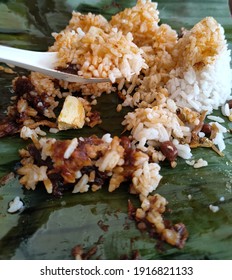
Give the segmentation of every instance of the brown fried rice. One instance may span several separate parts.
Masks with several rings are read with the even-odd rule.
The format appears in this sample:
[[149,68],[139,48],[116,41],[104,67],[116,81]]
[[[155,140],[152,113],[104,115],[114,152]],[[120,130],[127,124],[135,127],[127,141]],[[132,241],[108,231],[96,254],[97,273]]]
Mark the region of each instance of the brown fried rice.
[[[43,184],[48,193],[60,196],[63,191],[71,189],[73,193],[81,193],[89,190],[96,191],[108,182],[108,189],[111,193],[124,182],[129,182],[129,191],[139,196],[141,207],[131,210],[139,226],[153,228],[162,239],[175,246],[182,248],[189,234],[182,223],[167,227],[164,222],[163,217],[167,203],[166,199],[154,193],[162,177],[160,173],[160,162],[168,160],[172,168],[176,166],[178,156],[188,160],[192,157],[191,148],[202,146],[212,148],[221,155],[224,148],[223,135],[227,130],[216,122],[211,123],[211,136],[204,129],[205,117],[231,98],[231,82],[230,55],[222,26],[215,19],[208,17],[199,22],[190,30],[184,30],[181,37],[167,24],[159,24],[159,13],[156,3],[146,0],[138,0],[136,5],[115,15],[108,21],[101,15],[90,14],[85,15],[74,11],[66,28],[59,33],[53,33],[55,42],[48,51],[58,51],[59,58],[56,68],[87,77],[109,77],[112,82],[86,85],[61,81],[33,72],[27,77],[19,77],[12,81],[16,97],[14,103],[8,109],[7,117],[0,125],[0,137],[20,132],[20,138],[30,139],[34,142],[20,152],[22,166],[16,171],[20,177],[20,183],[28,189],[34,190],[38,184]],[[58,128],[55,110],[65,97],[71,95],[78,96],[85,111],[85,125],[92,127],[101,122],[99,113],[92,110],[92,106],[103,93],[118,95],[122,101],[117,107],[117,111],[129,106],[132,110],[125,115],[122,123],[124,130],[130,133],[129,137],[112,137],[108,133],[101,138],[94,136],[60,141],[53,138],[46,138],[44,132],[40,130],[39,126],[45,125],[57,132]],[[224,112],[229,116],[227,111],[225,106]]]

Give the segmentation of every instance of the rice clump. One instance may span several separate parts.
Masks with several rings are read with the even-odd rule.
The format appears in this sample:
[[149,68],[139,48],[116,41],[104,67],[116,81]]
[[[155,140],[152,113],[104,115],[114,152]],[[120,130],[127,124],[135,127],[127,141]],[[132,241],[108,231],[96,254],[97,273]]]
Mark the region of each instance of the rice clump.
[[170,78],[166,86],[171,96],[170,97],[175,100],[178,106],[191,108],[200,112],[201,111],[205,110],[209,113],[218,108],[231,98],[232,71],[230,68],[230,63],[231,59],[224,33],[222,26],[211,17],[207,17],[194,26],[190,31],[186,31],[183,37],[178,42],[173,53],[178,57],[178,62],[175,69],[170,72]]
[[50,50],[54,51],[58,51],[58,61],[56,67],[61,69],[65,69],[74,64],[76,69],[76,74],[88,78],[94,77],[101,78],[109,78],[113,84],[117,78],[124,78],[130,82],[132,75],[140,73],[141,69],[146,69],[147,66],[142,56],[143,51],[133,42],[133,37],[131,33],[124,34],[115,27],[111,28],[109,32],[105,32],[105,30],[95,26],[91,26],[85,33],[79,26],[77,29],[67,30],[67,29],[59,33],[54,35],[56,41],[54,45]]

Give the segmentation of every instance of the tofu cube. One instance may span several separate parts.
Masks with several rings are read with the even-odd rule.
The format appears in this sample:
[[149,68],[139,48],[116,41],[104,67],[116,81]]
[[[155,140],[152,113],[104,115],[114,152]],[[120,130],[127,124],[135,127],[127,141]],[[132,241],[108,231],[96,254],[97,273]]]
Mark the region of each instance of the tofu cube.
[[67,96],[65,100],[64,104],[59,116],[58,117],[58,129],[60,130],[64,130],[81,128],[84,126],[85,120],[85,111],[82,103],[79,99],[79,98],[72,96]]

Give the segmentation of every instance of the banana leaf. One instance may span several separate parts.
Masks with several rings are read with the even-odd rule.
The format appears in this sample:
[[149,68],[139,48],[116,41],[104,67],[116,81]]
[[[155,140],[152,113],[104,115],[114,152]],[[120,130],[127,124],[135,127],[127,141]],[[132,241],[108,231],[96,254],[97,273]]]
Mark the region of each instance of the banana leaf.
[[[166,219],[170,219],[173,223],[182,222],[186,225],[190,235],[183,249],[179,249],[163,243],[136,228],[134,221],[128,218],[127,202],[129,198],[136,206],[137,198],[128,193],[128,187],[126,183],[113,193],[108,193],[107,186],[98,192],[73,195],[68,193],[59,198],[55,198],[38,188],[34,191],[25,190],[19,183],[18,179],[10,175],[14,170],[19,161],[18,150],[28,144],[17,135],[0,139],[0,177],[2,177],[0,189],[0,259],[73,259],[71,252],[75,246],[81,244],[88,252],[94,245],[97,249],[95,254],[90,257],[94,259],[112,259],[133,258],[136,253],[142,259],[232,259],[232,193],[232,139],[231,134],[232,124],[225,119],[225,125],[228,129],[225,139],[226,147],[223,158],[208,148],[200,148],[193,150],[193,159],[203,158],[208,161],[208,166],[200,169],[194,169],[183,160],[178,158],[177,168],[172,168],[167,164],[162,164],[161,173],[163,177],[157,191],[169,201],[168,206],[170,210],[166,215]],[[79,0],[0,0],[0,44],[35,50],[46,50],[53,42],[51,33],[63,29],[70,19],[72,10],[77,10],[84,13],[90,12],[103,14],[107,19],[124,8],[134,6],[136,1]],[[190,28],[201,19],[207,16],[212,16],[224,26],[230,49],[232,49],[232,21],[227,0],[208,0],[204,1],[186,0],[158,0],[158,7],[160,14],[161,22],[169,24],[178,31],[182,27]],[[97,108],[101,113],[103,123],[91,129],[87,127],[79,131],[70,131],[60,132],[56,137],[62,139],[95,134],[100,136],[108,132],[114,135],[120,135],[123,129],[121,125],[126,109],[119,113],[115,111],[119,100],[116,94],[102,96],[99,100]],[[16,68],[16,74],[0,73],[0,118],[4,117],[6,109],[10,102],[11,92],[11,81],[17,75],[27,74],[24,70]],[[18,195],[23,201],[25,206],[22,212],[11,214],[7,212],[9,202]],[[208,209],[210,204],[219,206],[219,211],[214,213]],[[219,110],[213,113],[221,117]]]

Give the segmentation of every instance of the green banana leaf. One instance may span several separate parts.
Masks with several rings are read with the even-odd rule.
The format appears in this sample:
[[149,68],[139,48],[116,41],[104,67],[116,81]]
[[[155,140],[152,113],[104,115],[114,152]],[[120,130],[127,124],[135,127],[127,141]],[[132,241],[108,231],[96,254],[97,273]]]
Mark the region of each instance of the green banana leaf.
[[[228,132],[225,139],[226,145],[225,156],[221,157],[211,150],[206,148],[193,149],[193,157],[197,159],[201,157],[208,161],[208,166],[200,169],[194,169],[186,164],[184,160],[178,159],[177,167],[173,169],[164,163],[161,172],[163,177],[157,191],[169,201],[168,206],[170,210],[165,217],[174,223],[183,222],[186,226],[190,235],[183,249],[178,249],[166,244],[162,244],[147,233],[140,232],[136,227],[134,221],[129,219],[127,211],[127,202],[129,198],[134,204],[138,203],[137,198],[128,194],[128,187],[126,183],[113,193],[108,193],[107,186],[98,192],[73,195],[66,193],[60,198],[55,198],[38,188],[34,191],[28,191],[22,188],[16,178],[10,176],[19,161],[18,150],[28,144],[16,135],[0,139],[0,177],[8,175],[8,179],[2,179],[0,189],[0,259],[73,259],[71,252],[76,245],[81,245],[88,251],[95,245],[98,251],[90,258],[97,259],[112,259],[133,258],[135,252],[142,259],[232,259],[232,137]],[[53,42],[51,33],[63,29],[67,24],[73,9],[84,13],[90,12],[103,14],[107,18],[125,8],[135,5],[135,1],[79,0],[0,0],[0,44],[35,50],[46,50]],[[230,49],[232,49],[232,21],[227,0],[207,0],[203,1],[187,0],[158,0],[158,7],[160,14],[161,22],[169,24],[178,31],[182,27],[190,28],[205,16],[212,16],[224,26]],[[97,107],[101,112],[102,124],[92,129],[86,128],[80,131],[68,131],[59,133],[56,137],[63,139],[68,138],[96,134],[100,136],[107,132],[119,136],[123,129],[121,123],[126,109],[120,113],[115,112],[118,101],[117,95],[103,95],[99,100]],[[3,118],[6,109],[10,102],[11,92],[11,82],[15,75],[0,72],[0,118]],[[25,205],[24,211],[11,215],[7,211],[9,202],[16,196],[20,197]],[[214,213],[208,209],[210,204],[219,206],[219,211]],[[232,126],[225,118],[225,125],[231,132]],[[21,69],[16,69],[19,76],[28,72]],[[213,112],[217,115],[221,116],[220,112]]]

